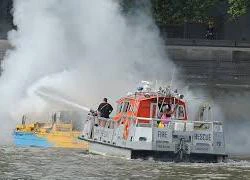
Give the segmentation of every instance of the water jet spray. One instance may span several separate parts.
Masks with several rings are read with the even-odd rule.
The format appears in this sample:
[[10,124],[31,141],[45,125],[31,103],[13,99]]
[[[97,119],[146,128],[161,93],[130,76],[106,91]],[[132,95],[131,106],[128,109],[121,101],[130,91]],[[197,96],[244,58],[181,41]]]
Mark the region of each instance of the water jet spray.
[[34,92],[36,93],[36,94],[42,97],[45,97],[53,100],[59,102],[66,104],[79,109],[89,112],[90,110],[90,108],[83,106],[73,102],[62,97],[61,97],[54,95],[48,94],[50,93],[43,92],[39,90],[38,90]]

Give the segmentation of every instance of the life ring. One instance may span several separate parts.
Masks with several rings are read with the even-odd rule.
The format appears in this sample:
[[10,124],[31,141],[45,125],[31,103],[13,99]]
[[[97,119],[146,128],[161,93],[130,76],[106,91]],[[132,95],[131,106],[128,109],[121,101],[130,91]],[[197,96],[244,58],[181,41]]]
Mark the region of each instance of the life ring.
[[129,133],[129,123],[127,119],[124,125],[125,125],[124,128],[123,137],[126,141],[128,139]]

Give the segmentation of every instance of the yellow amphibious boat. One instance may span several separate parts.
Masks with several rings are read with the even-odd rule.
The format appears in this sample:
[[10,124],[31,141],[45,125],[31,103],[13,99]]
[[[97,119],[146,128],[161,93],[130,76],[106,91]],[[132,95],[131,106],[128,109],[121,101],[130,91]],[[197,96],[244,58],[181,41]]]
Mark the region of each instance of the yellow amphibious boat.
[[57,118],[58,112],[53,115],[52,121],[48,123],[37,122],[33,123],[26,123],[26,118],[24,115],[22,119],[22,124],[17,125],[15,130],[14,131],[14,142],[16,146],[23,146],[46,147],[51,147],[72,148],[76,148],[87,149],[87,143],[81,142],[78,141],[78,136],[82,133],[74,127],[73,122],[72,120],[68,121],[63,121],[59,118]]

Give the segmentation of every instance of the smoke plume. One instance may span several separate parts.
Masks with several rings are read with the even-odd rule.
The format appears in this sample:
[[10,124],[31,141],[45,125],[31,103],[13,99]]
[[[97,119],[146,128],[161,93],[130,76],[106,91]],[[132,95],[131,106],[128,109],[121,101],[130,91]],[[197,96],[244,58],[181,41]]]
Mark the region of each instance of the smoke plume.
[[250,142],[249,138],[250,126],[249,116],[250,118],[249,103],[250,98],[249,100],[250,95],[248,91],[243,92],[245,91],[237,90],[239,91],[232,91],[231,93],[227,93],[223,96],[223,100],[219,104],[224,114],[224,122],[225,136],[227,151],[232,154],[241,154],[250,155]]
[[141,11],[136,13],[138,16],[124,18],[120,11],[120,7],[117,1],[107,0],[77,0],[73,1],[63,0],[25,0],[27,1],[14,0],[14,23],[18,28],[8,33],[9,40],[14,49],[10,50],[5,58],[3,66],[4,71],[0,80],[0,91],[3,96],[0,102],[0,122],[5,125],[0,130],[1,135],[10,135],[10,129],[13,128],[21,114],[27,112],[41,112],[58,107],[45,101],[34,93],[41,88],[49,88],[62,94],[77,103],[90,107],[94,107],[100,102],[103,97],[107,97],[112,103],[122,95],[135,87],[138,82],[143,79],[163,79],[167,81],[171,79],[172,70],[174,66],[167,58],[162,40],[160,39],[158,31],[151,18]]

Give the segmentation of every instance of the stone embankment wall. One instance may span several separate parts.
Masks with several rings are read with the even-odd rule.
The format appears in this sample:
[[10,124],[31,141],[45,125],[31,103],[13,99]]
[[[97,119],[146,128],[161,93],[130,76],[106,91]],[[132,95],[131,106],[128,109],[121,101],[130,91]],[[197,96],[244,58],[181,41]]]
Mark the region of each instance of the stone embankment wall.
[[[1,64],[3,60],[7,50],[8,49],[12,48],[11,47],[7,40],[0,40],[0,64]],[[0,74],[1,76],[2,69],[1,67],[0,70]]]
[[10,46],[7,40],[0,40],[0,61],[2,61],[6,52],[6,50],[10,48]]
[[167,51],[169,56],[180,69],[182,73],[179,73],[179,77],[186,80],[188,82],[195,84],[206,85],[204,84],[219,86],[227,86],[248,87],[250,84],[250,43],[241,44],[241,47],[235,45],[234,43],[230,45],[228,44],[220,44],[223,42],[216,42],[210,46],[202,45],[202,43],[196,44],[177,45],[172,43],[167,46]]

